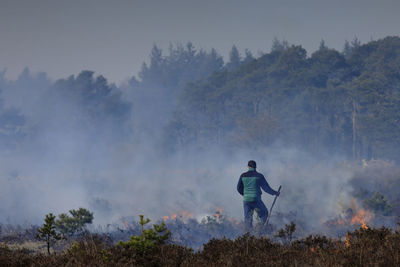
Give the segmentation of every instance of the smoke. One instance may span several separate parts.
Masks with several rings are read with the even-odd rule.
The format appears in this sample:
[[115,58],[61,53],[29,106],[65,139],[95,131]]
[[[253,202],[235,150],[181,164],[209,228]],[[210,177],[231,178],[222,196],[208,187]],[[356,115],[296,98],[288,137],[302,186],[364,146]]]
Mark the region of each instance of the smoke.
[[[81,207],[85,207],[94,212],[95,224],[105,224],[117,222],[123,217],[131,216],[136,219],[139,213],[156,220],[170,214],[185,210],[191,212],[198,218],[205,214],[211,214],[218,208],[223,208],[225,215],[241,220],[243,216],[242,197],[235,191],[240,174],[246,171],[248,160],[253,159],[258,163],[258,171],[265,175],[270,186],[276,190],[282,184],[281,195],[276,204],[274,212],[293,213],[311,229],[318,229],[322,223],[338,215],[341,211],[341,203],[349,201],[352,189],[349,184],[355,170],[340,157],[317,158],[305,152],[278,144],[267,147],[260,147],[257,151],[227,149],[200,143],[195,147],[186,147],[184,151],[166,152],[162,145],[162,130],[170,118],[158,118],[159,113],[165,115],[166,107],[157,107],[149,96],[120,94],[118,88],[108,85],[109,92],[96,103],[82,101],[79,93],[71,91],[83,77],[72,78],[52,84],[42,76],[35,76],[29,73],[23,73],[18,81],[3,84],[1,97],[6,107],[16,107],[27,122],[20,130],[25,135],[16,147],[2,152],[0,156],[0,205],[1,222],[30,224],[41,222],[45,214],[52,212],[57,214]],[[271,205],[273,197],[264,193],[263,199],[267,207]],[[123,112],[117,108],[128,103],[134,107]],[[89,75],[89,85],[98,82],[98,78]],[[114,103],[115,107],[103,110],[98,107],[107,107]],[[122,113],[125,119],[116,123]],[[146,123],[146,130],[139,128]]]

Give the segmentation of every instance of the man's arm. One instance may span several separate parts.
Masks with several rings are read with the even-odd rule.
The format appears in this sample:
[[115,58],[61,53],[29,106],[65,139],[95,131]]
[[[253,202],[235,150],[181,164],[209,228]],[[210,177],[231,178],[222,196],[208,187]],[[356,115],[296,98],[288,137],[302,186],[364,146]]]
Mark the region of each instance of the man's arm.
[[243,192],[244,188],[242,180],[242,177],[240,177],[237,185],[237,191],[240,192],[238,193],[242,195],[244,194]]
[[261,173],[260,176],[261,174],[260,178],[261,182],[260,185],[263,190],[267,193],[272,194],[270,195],[275,195],[279,194],[279,193],[271,188],[265,178]]

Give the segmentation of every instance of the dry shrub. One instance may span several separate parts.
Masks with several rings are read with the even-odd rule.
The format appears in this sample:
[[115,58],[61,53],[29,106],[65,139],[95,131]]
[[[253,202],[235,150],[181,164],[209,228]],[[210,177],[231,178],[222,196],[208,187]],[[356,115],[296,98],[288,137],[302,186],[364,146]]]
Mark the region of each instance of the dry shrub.
[[255,237],[248,234],[239,237],[233,240],[224,238],[220,239],[213,239],[204,245],[201,251],[195,252],[191,249],[183,246],[169,244],[159,245],[144,253],[138,253],[133,249],[128,249],[116,246],[105,236],[93,235],[86,235],[76,242],[68,249],[60,253],[49,256],[42,254],[33,254],[26,250],[13,250],[4,246],[0,248],[0,266],[7,266],[400,266],[400,233],[385,228],[377,229],[359,229],[348,234],[348,243],[341,239],[334,239],[323,236],[311,236],[283,245],[264,237]]
[[382,266],[400,266],[399,258],[400,254],[400,236],[398,232],[392,233],[390,229],[382,227],[383,228],[376,229],[372,228],[366,229],[361,228],[351,233],[348,233],[348,247],[343,252],[343,258],[346,259],[346,262],[352,265],[367,266],[375,265]]

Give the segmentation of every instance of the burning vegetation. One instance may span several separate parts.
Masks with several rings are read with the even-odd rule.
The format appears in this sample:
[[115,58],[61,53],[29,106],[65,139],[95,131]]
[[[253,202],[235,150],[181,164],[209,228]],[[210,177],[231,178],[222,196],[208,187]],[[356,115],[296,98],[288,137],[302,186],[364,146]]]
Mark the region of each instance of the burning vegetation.
[[377,162],[368,162],[368,166],[362,166],[349,182],[353,191],[349,193],[350,197],[348,201],[338,200],[340,207],[335,216],[321,222],[320,228],[312,228],[310,223],[299,211],[274,211],[270,224],[266,228],[257,223],[251,232],[247,233],[242,221],[235,219],[221,207],[212,207],[207,214],[198,214],[190,210],[174,210],[155,220],[153,226],[143,217],[139,222],[136,218],[122,217],[119,222],[102,227],[98,226],[85,229],[76,226],[78,221],[89,222],[93,217],[92,213],[83,209],[70,211],[71,215],[61,214],[55,222],[60,227],[65,230],[66,239],[58,240],[50,249],[51,255],[47,256],[46,243],[36,241],[35,236],[40,228],[36,226],[25,227],[9,225],[0,225],[0,262],[10,266],[31,265],[134,265],[144,266],[151,265],[207,266],[217,264],[230,266],[249,265],[257,266],[262,265],[344,265],[357,266],[372,265],[399,266],[400,234],[395,223],[399,214],[396,202],[397,195],[392,193],[396,186],[376,186],[375,181],[383,173],[383,184],[398,180],[399,168],[393,166],[390,172],[386,169],[375,170]]
[[[200,217],[190,211],[184,210],[167,215],[150,226],[150,220],[142,216],[139,221],[122,218],[119,224],[110,225],[105,229],[96,229],[81,231],[62,240],[52,247],[51,254],[47,256],[43,249],[39,250],[39,246],[47,246],[43,242],[35,247],[25,247],[26,241],[34,240],[38,227],[24,228],[7,225],[0,228],[0,262],[8,266],[53,265],[87,265],[108,266],[112,265],[167,266],[204,266],[217,265],[236,266],[249,265],[253,266],[270,265],[286,266],[290,265],[363,266],[377,265],[382,266],[400,266],[400,232],[386,227],[377,228],[373,226],[376,218],[373,212],[362,207],[356,199],[352,199],[344,211],[335,218],[324,223],[327,230],[326,235],[308,235],[307,225],[297,218],[295,213],[275,213],[271,224],[266,228],[256,224],[251,233],[246,233],[243,223],[226,215],[222,207],[215,208],[210,214]],[[285,225],[283,221],[294,220]]]
[[186,210],[183,210],[172,214],[168,216],[164,216],[161,218],[165,221],[173,220],[177,220],[178,219],[186,222],[187,221],[194,218],[194,214]]
[[351,229],[351,228],[360,227],[364,229],[368,229],[367,224],[372,221],[373,217],[373,213],[370,211],[359,207],[355,199],[351,199],[351,207],[347,208],[344,213],[340,215],[336,218],[328,221],[325,224],[326,226],[331,227]]

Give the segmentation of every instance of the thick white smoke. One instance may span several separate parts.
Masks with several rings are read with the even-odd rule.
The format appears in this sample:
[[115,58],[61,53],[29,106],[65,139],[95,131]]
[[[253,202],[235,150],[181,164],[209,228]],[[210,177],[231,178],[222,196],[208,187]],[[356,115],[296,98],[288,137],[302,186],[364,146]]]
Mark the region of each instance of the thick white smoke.
[[[47,84],[36,85],[38,96],[24,98],[30,83],[25,83],[12,89],[3,89],[4,101],[21,110],[22,114],[27,118],[28,137],[14,149],[2,154],[0,160],[0,205],[1,222],[20,223],[40,223],[46,213],[52,212],[56,214],[81,207],[85,207],[94,212],[96,225],[118,222],[121,217],[131,216],[136,219],[140,213],[155,219],[184,210],[191,212],[196,216],[213,212],[218,208],[223,208],[226,215],[240,220],[243,216],[242,197],[235,191],[240,174],[246,171],[247,160],[257,160],[259,171],[265,175],[271,187],[275,189],[282,184],[282,192],[274,210],[286,213],[293,212],[311,227],[316,227],[326,220],[338,214],[340,201],[347,198],[350,191],[348,183],[353,171],[338,158],[316,158],[303,152],[280,145],[250,150],[240,150],[230,151],[207,144],[197,144],[197,148],[186,147],[184,151],[176,151],[167,155],[160,147],[162,127],[167,122],[146,117],[146,113],[133,113],[131,123],[137,126],[139,121],[152,120],[154,134],[149,137],[137,134],[138,129],[132,129],[131,136],[120,141],[117,136],[110,142],[110,136],[118,133],[105,129],[106,134],[93,132],[89,120],[87,125],[75,124],[75,119],[86,115],[78,104],[61,96],[51,97],[51,103],[48,103],[49,89],[39,89]],[[273,197],[264,193],[263,198],[268,208],[271,204]],[[152,108],[152,115],[157,108],[149,99],[148,108]],[[34,130],[35,134],[30,136],[29,132]]]

